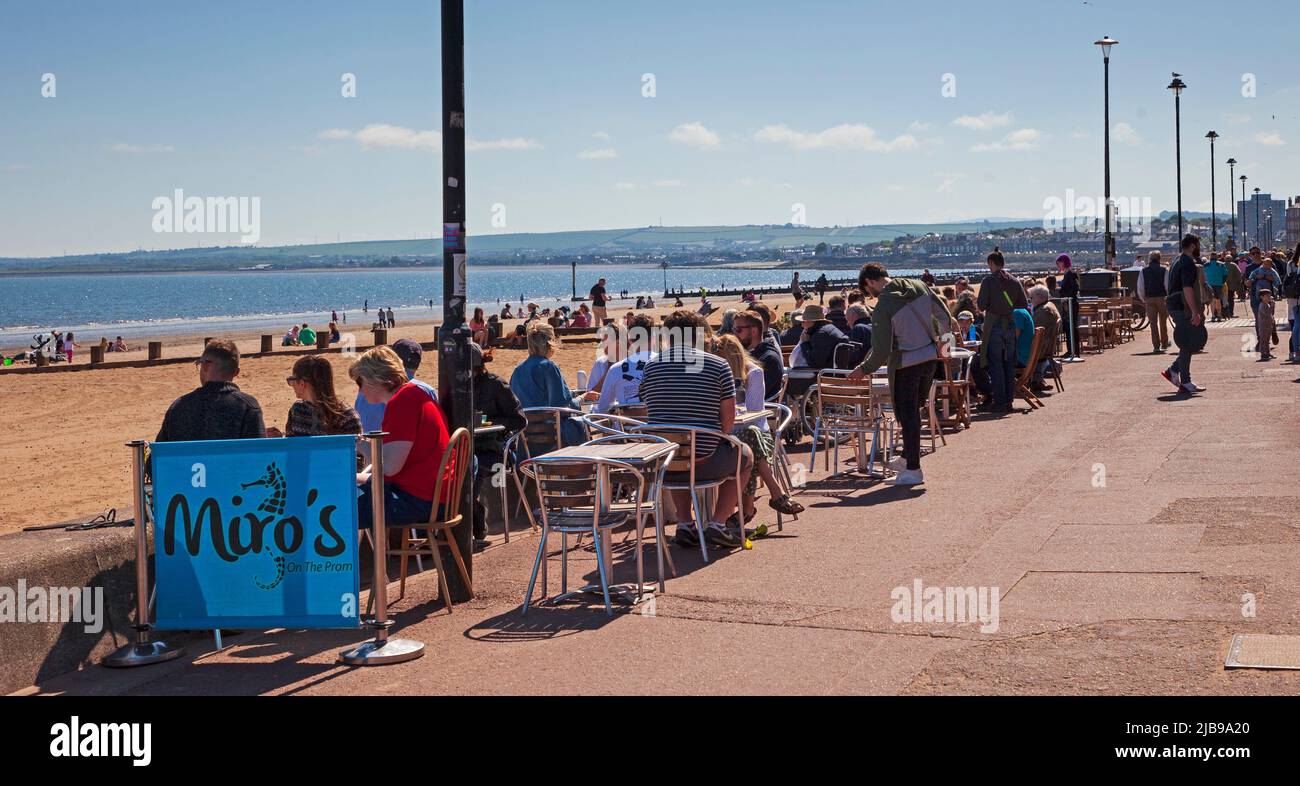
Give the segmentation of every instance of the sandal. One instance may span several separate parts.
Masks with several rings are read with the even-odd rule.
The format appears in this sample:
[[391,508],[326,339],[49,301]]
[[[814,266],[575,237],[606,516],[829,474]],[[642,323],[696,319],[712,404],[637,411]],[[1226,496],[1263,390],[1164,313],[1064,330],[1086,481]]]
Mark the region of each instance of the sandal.
[[768,503],[771,508],[781,513],[789,515],[796,515],[804,510],[803,506],[793,500],[787,495],[770,498]]

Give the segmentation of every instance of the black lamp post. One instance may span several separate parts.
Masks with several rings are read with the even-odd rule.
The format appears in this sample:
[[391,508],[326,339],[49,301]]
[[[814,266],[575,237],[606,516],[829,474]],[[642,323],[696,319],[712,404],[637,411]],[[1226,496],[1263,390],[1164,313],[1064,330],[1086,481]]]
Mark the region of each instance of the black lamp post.
[[1109,65],[1111,48],[1119,42],[1105,35],[1101,40],[1096,41],[1095,45],[1102,47],[1104,66],[1104,180],[1106,219],[1104,261],[1107,269],[1113,265],[1115,253],[1112,225],[1112,213],[1110,165],[1109,83]]
[[1166,87],[1174,92],[1175,98],[1176,130],[1176,159],[1177,181],[1177,203],[1179,229],[1178,233],[1179,243],[1184,235],[1184,225],[1181,196],[1181,137],[1180,96],[1186,85],[1175,71],[1172,75],[1172,82]]
[[1259,197],[1261,190],[1258,186],[1253,189],[1256,216],[1255,233],[1255,245],[1261,245],[1261,231],[1262,227],[1260,221],[1260,199]]
[[1243,241],[1242,245],[1243,249],[1248,249],[1250,245],[1250,236],[1245,232],[1246,222],[1246,186],[1248,178],[1244,174],[1240,177],[1242,194],[1241,209]]
[[[1231,187],[1235,179],[1235,165],[1237,162],[1235,158],[1229,158],[1226,163],[1230,166],[1230,177],[1229,181],[1230,191],[1230,200],[1232,197],[1232,192]],[[1234,208],[1232,215],[1232,235],[1230,239],[1229,245],[1235,245],[1236,237],[1236,209]]]
[[1211,185],[1212,207],[1211,215],[1212,233],[1212,253],[1217,252],[1217,217],[1215,213],[1215,189],[1214,166],[1214,142],[1219,136],[1216,131],[1211,130],[1206,136],[1210,141],[1211,173]]

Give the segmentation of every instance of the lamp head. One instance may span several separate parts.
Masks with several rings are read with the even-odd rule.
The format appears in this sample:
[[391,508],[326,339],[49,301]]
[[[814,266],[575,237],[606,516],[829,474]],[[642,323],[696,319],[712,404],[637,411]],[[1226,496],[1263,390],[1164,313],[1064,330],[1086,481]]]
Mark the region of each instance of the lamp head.
[[1104,36],[1103,39],[1097,41],[1094,43],[1102,48],[1104,58],[1108,60],[1110,56],[1111,48],[1119,42],[1113,39],[1108,36]]
[[1181,92],[1186,88],[1186,84],[1181,80],[1180,75],[1176,71],[1172,75],[1172,81],[1167,87],[1167,89],[1173,90],[1176,97],[1180,96]]
[[1219,136],[1216,131],[1211,130],[1206,134],[1206,138],[1212,140],[1219,138]]

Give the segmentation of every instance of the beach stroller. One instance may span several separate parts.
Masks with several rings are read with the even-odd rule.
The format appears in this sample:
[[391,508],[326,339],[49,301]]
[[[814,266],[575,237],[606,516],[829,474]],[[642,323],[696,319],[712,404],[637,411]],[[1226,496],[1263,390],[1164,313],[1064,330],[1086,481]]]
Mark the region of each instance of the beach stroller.
[[48,362],[61,362],[67,360],[60,348],[60,343],[57,335],[53,331],[50,335],[42,334],[35,334],[29,355],[33,362],[39,363],[34,356],[41,355]]

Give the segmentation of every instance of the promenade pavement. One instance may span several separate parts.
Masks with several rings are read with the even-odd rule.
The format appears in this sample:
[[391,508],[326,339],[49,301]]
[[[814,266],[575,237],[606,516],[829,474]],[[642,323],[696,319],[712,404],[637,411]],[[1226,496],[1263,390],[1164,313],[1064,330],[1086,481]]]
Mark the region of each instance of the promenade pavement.
[[[926,485],[903,491],[860,477],[827,480],[819,460],[800,496],[808,511],[748,551],[725,552],[704,566],[697,551],[674,549],[680,574],[654,602],[607,618],[597,600],[569,607],[519,610],[538,539],[522,535],[475,558],[477,598],[448,613],[434,601],[437,583],[431,572],[408,581],[406,598],[393,605],[399,635],[427,643],[426,657],[405,664],[365,669],[336,666],[335,653],[364,637],[354,632],[288,631],[242,634],[223,652],[211,654],[211,638],[190,639],[188,660],[127,671],[92,668],[51,680],[30,692],[86,694],[949,694],[1300,694],[1300,672],[1224,670],[1223,660],[1233,633],[1300,633],[1300,493],[1296,473],[1300,442],[1300,367],[1242,353],[1249,327],[1239,320],[1209,326],[1210,344],[1193,362],[1193,378],[1209,389],[1196,397],[1181,397],[1157,374],[1172,358],[1148,353],[1146,335],[1065,369],[1066,390],[1047,399],[1045,409],[977,422],[923,459]],[[894,590],[919,581],[926,587],[997,588],[997,624],[893,620]],[[592,577],[595,554],[581,549],[571,555],[571,577]],[[628,548],[618,555],[617,579],[632,578]],[[760,521],[776,523],[762,498]],[[552,592],[558,584],[558,559],[552,563]]]

